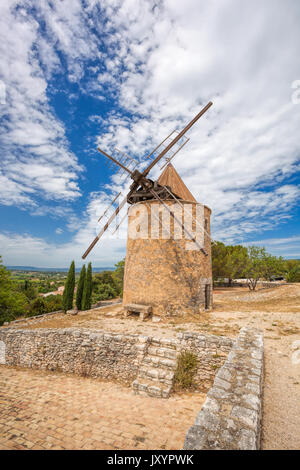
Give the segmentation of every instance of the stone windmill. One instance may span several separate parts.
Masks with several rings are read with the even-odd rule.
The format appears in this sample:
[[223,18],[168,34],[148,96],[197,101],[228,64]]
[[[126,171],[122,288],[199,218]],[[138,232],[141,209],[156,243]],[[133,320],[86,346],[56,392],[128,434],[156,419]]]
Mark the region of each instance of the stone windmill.
[[[173,157],[187,141],[187,138],[170,157],[170,150],[183,139],[184,135],[201,116],[208,110],[213,102],[209,102],[186,127],[161,150],[162,145],[173,133],[164,140],[148,157],[150,157],[158,150],[157,155],[143,172],[125,166],[121,159],[117,159],[98,149],[103,154],[123,171],[129,173],[133,181],[126,197],[116,208],[84,254],[83,259],[87,256],[124,206],[128,203],[128,234],[123,293],[123,305],[127,311],[136,311],[158,315],[175,315],[185,313],[197,313],[212,306],[212,275],[211,270],[210,209],[196,201],[170,162]],[[149,172],[164,156],[166,160],[164,170],[156,182],[148,178]],[[124,156],[127,162],[130,157]],[[99,220],[106,214],[106,210]],[[115,203],[116,197],[111,204]]]

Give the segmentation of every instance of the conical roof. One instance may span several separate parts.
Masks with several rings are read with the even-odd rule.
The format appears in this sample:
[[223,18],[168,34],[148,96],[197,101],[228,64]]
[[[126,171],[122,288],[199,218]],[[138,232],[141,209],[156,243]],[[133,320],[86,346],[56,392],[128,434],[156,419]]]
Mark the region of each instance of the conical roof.
[[164,170],[158,179],[158,183],[165,186],[169,186],[173,192],[183,200],[193,202],[197,202],[196,200],[188,189],[175,169],[171,163],[169,163]]

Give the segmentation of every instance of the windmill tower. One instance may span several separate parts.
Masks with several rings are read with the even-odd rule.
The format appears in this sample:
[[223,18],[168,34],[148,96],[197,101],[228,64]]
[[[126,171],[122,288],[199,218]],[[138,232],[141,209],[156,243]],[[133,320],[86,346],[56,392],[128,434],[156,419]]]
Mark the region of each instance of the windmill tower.
[[[185,185],[173,166],[169,163],[158,180],[159,184],[169,187],[172,193],[176,195],[177,202],[171,195],[163,201],[174,211],[186,227],[190,225],[191,232],[196,235],[204,250],[201,250],[185,237],[177,223],[172,224],[171,218],[163,205],[155,199],[131,205],[128,214],[128,233],[123,295],[123,304],[139,304],[151,306],[153,314],[161,316],[188,313],[198,313],[203,310],[212,308],[212,282],[210,220],[211,211],[208,207],[198,203]],[[201,227],[193,226],[196,219]],[[139,226],[143,224],[143,231]]]
[[[133,181],[126,197],[116,208],[94,240],[83,255],[83,260],[87,256],[127,202],[130,206],[128,212],[128,233],[123,295],[123,304],[140,304],[151,307],[155,315],[173,315],[190,312],[197,313],[205,309],[210,309],[212,304],[211,244],[210,233],[210,209],[196,201],[170,162],[175,155],[187,142],[185,134],[200,117],[208,110],[213,102],[209,102],[181,132],[174,131],[147,157],[152,157],[159,148],[158,154],[142,173],[136,169],[136,159],[132,169],[125,166],[124,161],[114,158],[99,148],[98,150],[114,164],[129,174]],[[166,161],[164,165],[165,169],[158,180],[154,181],[148,178],[149,171],[164,157]],[[178,149],[170,156],[170,151],[177,143],[181,143]],[[130,157],[124,154],[127,163]],[[170,139],[171,143],[162,145]],[[174,132],[177,136],[172,139]],[[111,204],[115,203],[116,197]]]

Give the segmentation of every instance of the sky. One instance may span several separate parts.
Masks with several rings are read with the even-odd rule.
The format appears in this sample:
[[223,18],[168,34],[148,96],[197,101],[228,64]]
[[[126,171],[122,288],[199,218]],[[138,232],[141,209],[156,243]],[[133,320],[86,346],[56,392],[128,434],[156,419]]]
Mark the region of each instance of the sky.
[[[116,155],[116,148],[136,159],[143,168],[146,155],[174,129],[181,130],[210,99],[214,104],[188,133],[189,141],[173,160],[174,166],[196,199],[212,208],[212,238],[223,242],[263,245],[271,254],[300,259],[299,199],[300,195],[300,53],[300,0],[209,0],[162,1],[140,0],[0,0],[0,251],[5,265],[26,265],[44,267],[67,267],[73,258],[80,268],[82,255],[101,227],[97,221],[111,199],[120,191],[124,192],[130,182],[110,168],[105,159],[97,150],[98,145],[111,154]],[[96,267],[112,266],[126,255],[126,218],[116,234],[109,233],[98,243],[87,259]],[[150,177],[157,178],[161,169],[156,167]]]

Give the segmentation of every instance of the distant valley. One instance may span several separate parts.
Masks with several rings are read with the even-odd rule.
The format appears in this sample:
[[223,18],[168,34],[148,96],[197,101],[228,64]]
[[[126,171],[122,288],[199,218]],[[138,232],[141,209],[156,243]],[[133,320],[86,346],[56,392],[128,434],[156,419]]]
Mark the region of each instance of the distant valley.
[[[5,266],[11,271],[20,271],[41,272],[68,272],[69,268],[49,268],[45,267],[45,268],[40,267],[24,266]],[[93,272],[101,272],[109,270],[110,271],[114,271],[116,267],[93,267]],[[75,271],[79,273],[81,268],[80,268],[76,268]]]

